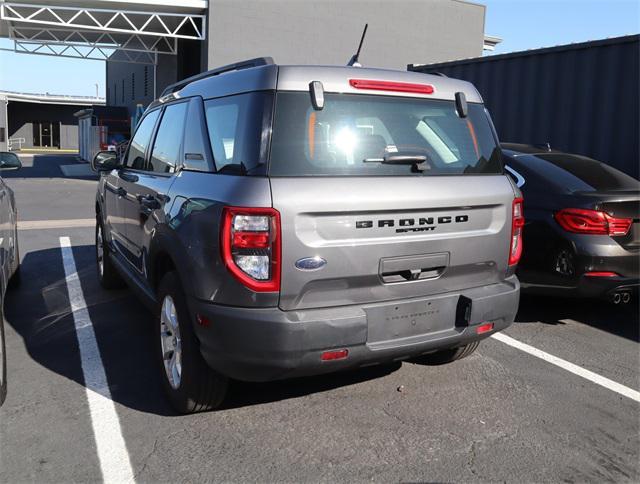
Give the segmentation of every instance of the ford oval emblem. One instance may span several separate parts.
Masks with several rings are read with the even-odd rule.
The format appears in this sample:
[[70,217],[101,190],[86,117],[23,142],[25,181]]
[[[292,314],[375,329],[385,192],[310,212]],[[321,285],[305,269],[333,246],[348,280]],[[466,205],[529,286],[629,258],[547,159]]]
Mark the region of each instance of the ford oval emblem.
[[313,257],[308,257],[300,259],[295,262],[295,267],[300,270],[305,271],[313,271],[318,270],[322,268],[327,264],[326,260],[318,256]]

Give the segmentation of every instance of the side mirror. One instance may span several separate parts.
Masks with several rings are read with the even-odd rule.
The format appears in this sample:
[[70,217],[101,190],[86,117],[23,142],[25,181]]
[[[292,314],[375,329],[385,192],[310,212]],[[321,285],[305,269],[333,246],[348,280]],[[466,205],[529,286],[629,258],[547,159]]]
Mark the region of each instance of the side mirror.
[[94,171],[101,172],[107,172],[117,168],[120,166],[120,163],[117,155],[115,151],[99,151],[94,157],[91,163],[91,166]]
[[464,92],[455,92],[455,98],[456,112],[460,118],[466,118],[468,115],[468,109],[466,97]]
[[0,152],[0,170],[7,171],[12,170],[16,170],[21,169],[22,165],[20,160],[16,154],[11,152]]

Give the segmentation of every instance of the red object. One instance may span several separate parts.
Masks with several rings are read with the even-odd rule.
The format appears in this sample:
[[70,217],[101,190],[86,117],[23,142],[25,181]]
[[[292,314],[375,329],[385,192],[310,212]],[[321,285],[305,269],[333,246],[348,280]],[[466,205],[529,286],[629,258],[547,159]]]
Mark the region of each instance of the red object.
[[204,327],[208,327],[210,324],[210,320],[206,317],[200,314],[197,314],[196,316],[196,320],[199,325]]
[[233,247],[242,248],[269,248],[269,232],[234,232],[233,237]]
[[376,80],[360,79],[350,79],[349,82],[351,86],[358,89],[378,90],[396,92],[403,92],[421,94],[434,94],[434,89],[433,85],[398,82]]
[[583,234],[618,236],[622,236],[627,234],[632,224],[633,220],[629,218],[619,218],[613,217],[605,212],[587,209],[567,208],[559,211],[554,214],[554,218],[563,229],[569,232]]
[[583,276],[590,277],[617,277],[620,275],[614,272],[604,271],[594,271],[592,272],[586,272]]
[[[276,292],[280,290],[281,267],[280,216],[279,212],[272,208],[224,207],[222,216],[221,255],[226,267],[237,280],[250,289],[257,292]],[[242,270],[235,262],[233,254],[234,249],[260,249],[267,250],[270,258],[270,278],[266,280],[257,280]],[[234,232],[233,227],[234,216],[243,215],[269,216],[271,222],[269,231],[243,232]]]
[[494,326],[494,324],[492,323],[487,323],[479,326],[476,329],[477,334],[482,334],[490,331],[493,330]]
[[327,351],[323,353],[322,352],[321,359],[322,361],[326,361],[344,359],[348,357],[348,350],[346,349],[341,349],[343,350]]
[[523,198],[515,198],[512,203],[512,222],[511,237],[508,262],[509,266],[517,265],[521,257],[523,248],[522,232],[525,221],[523,213]]

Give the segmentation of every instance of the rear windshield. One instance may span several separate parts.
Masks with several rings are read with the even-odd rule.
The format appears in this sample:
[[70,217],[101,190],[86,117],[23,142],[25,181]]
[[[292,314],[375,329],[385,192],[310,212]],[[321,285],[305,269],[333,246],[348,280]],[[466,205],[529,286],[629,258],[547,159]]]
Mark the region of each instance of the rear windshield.
[[[405,176],[479,174],[502,174],[500,151],[496,144],[483,105],[470,103],[468,118],[458,118],[453,101],[431,100],[399,97],[343,94],[325,94],[324,110],[313,110],[308,92],[281,92],[277,94],[272,137],[269,174],[273,176]],[[397,163],[402,155],[411,159],[402,165]],[[418,164],[410,161],[420,157],[427,160]]]
[[[536,154],[536,156],[568,172],[576,178],[596,191],[617,190],[638,190],[639,186],[638,181],[626,174],[612,167],[598,161],[583,156],[567,154]],[[580,189],[587,189],[587,187],[580,187]]]

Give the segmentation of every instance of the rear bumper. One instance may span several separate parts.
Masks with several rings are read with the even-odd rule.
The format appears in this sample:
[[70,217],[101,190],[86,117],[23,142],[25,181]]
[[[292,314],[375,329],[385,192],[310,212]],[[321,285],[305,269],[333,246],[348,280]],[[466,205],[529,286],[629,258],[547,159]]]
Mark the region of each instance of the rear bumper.
[[[232,378],[249,381],[265,381],[330,372],[409,358],[440,349],[460,346],[485,337],[508,326],[514,321],[519,301],[519,281],[513,276],[500,283],[436,296],[373,304],[292,311],[283,311],[277,308],[243,308],[215,305],[191,298],[190,305],[192,315],[201,314],[210,320],[208,327],[195,325],[203,357],[212,368]],[[391,309],[420,307],[423,303],[432,307],[453,308],[452,314],[446,314],[447,327],[429,329],[429,315],[420,324],[427,324],[425,333],[389,339],[379,338],[371,342],[372,334],[380,335],[381,331],[388,331],[389,325],[397,322],[373,321],[372,314],[380,314]],[[321,353],[333,349],[348,349],[348,358],[341,360],[321,361]],[[476,334],[476,326],[487,321],[494,324],[493,331],[480,335]],[[411,318],[419,313],[402,315],[403,323],[412,324]]]
[[636,278],[617,277],[593,277],[583,276],[580,282],[576,288],[576,295],[583,297],[607,297],[616,292],[628,292],[637,294],[640,284],[640,279]]
[[[558,275],[550,268],[544,277],[530,277],[528,273],[518,272],[522,282],[522,290],[527,293],[572,297],[582,297],[605,298],[616,292],[628,292],[637,293],[640,286],[640,258],[638,253],[628,251],[611,241],[609,245],[587,244],[578,245],[574,253],[574,267],[576,275],[571,277]],[[590,272],[615,272],[618,276],[586,276]]]

